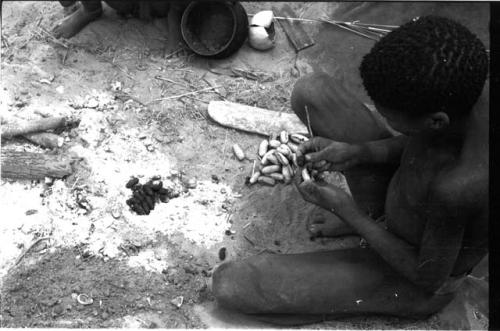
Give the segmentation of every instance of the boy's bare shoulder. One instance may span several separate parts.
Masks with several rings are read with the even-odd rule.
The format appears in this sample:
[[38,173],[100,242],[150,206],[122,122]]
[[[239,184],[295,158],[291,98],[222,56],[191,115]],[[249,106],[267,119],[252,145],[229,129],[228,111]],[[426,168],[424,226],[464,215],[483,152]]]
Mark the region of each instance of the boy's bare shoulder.
[[438,202],[447,208],[452,209],[457,212],[487,207],[488,199],[488,194],[489,176],[488,171],[482,167],[472,168],[459,165],[454,168],[441,173],[434,181],[431,187],[430,197],[434,202]]

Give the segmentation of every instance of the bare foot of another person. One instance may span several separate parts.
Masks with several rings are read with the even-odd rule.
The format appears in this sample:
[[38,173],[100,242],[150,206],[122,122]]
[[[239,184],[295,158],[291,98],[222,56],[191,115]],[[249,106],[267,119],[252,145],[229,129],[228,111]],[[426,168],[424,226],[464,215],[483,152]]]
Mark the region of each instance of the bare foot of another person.
[[79,32],[88,24],[92,21],[98,18],[102,15],[102,8],[91,11],[87,11],[84,6],[80,6],[74,13],[58,22],[55,26],[52,31],[56,38],[71,38]]
[[307,223],[307,229],[311,234],[311,238],[326,237],[335,237],[351,235],[357,235],[353,228],[348,225],[343,221],[336,215],[320,207],[315,207],[312,211],[308,218]]
[[172,3],[168,12],[167,21],[168,26],[167,27],[168,31],[167,40],[167,44],[165,48],[165,56],[174,55],[178,51],[182,49],[186,48],[182,38],[181,27],[181,20],[183,12],[185,9],[186,5],[182,3]]

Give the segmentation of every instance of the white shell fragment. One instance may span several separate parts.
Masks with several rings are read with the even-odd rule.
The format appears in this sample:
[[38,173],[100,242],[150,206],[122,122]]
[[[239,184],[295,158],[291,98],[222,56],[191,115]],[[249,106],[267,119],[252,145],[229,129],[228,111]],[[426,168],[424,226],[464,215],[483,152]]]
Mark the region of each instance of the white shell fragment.
[[79,294],[76,299],[77,299],[78,303],[80,303],[82,305],[91,305],[93,303],[93,299],[89,296],[86,294]]
[[249,42],[252,47],[258,50],[267,50],[275,46],[275,35],[274,24],[273,20],[274,16],[273,12],[270,10],[265,10],[267,11],[262,11],[255,14],[250,21],[249,36]]
[[258,26],[268,28],[273,22],[274,15],[272,11],[270,10],[264,10],[266,11],[261,11],[255,14],[250,21],[250,26]]
[[183,296],[179,296],[170,301],[172,304],[178,308],[180,308],[181,307],[183,303],[183,298],[184,300]]

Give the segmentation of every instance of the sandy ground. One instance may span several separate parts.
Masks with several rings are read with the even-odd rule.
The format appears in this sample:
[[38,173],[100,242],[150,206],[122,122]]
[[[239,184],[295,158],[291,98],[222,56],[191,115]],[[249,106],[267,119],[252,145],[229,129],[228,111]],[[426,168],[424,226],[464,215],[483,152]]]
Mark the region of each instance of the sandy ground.
[[[311,243],[302,225],[289,228],[287,237],[280,225],[268,223],[274,214],[264,211],[257,214],[252,208],[272,209],[272,201],[257,207],[267,197],[294,194],[293,188],[248,188],[244,183],[252,168],[252,160],[236,161],[230,149],[235,142],[252,155],[261,138],[218,126],[207,118],[207,105],[210,100],[227,100],[289,113],[289,96],[296,78],[294,66],[302,75],[313,69],[306,61],[296,60],[294,51],[278,27],[277,48],[265,53],[254,51],[246,45],[232,58],[217,61],[201,59],[186,50],[170,57],[165,55],[166,25],[162,19],[151,22],[120,18],[108,7],[103,18],[91,24],[69,41],[55,41],[48,32],[55,21],[63,17],[63,11],[57,2],[2,2],[2,113],[26,118],[61,115],[79,117],[79,126],[61,133],[66,142],[56,153],[80,158],[70,178],[49,183],[1,179],[0,191],[3,220],[0,224],[1,325],[8,327],[146,327],[182,328],[225,327],[260,328],[271,327],[243,316],[217,311],[208,287],[211,272],[219,262],[218,250],[228,246],[228,259],[248,255],[270,247],[281,252],[307,251],[323,247],[342,247],[359,244],[359,237],[332,242]],[[137,216],[124,204],[131,192],[124,186],[131,175],[145,180],[157,175],[181,192],[180,197],[158,205],[148,216]],[[435,317],[422,321],[369,317],[318,324],[309,327],[339,329],[427,329],[440,327]],[[212,73],[231,67],[265,74],[261,81]],[[2,141],[2,149],[47,152],[21,139]],[[292,5],[300,15],[334,9],[334,5],[297,3]],[[222,87],[190,96],[160,101],[156,100],[214,86]],[[251,248],[242,234],[250,223],[257,246]],[[265,3],[244,3],[250,13],[271,7]],[[93,304],[81,305],[76,298],[81,294],[92,297]],[[185,188],[185,179],[196,180],[196,188]],[[88,202],[89,209],[81,208],[82,197]],[[309,26],[309,32],[315,33],[317,28]],[[272,246],[279,238],[281,247]]]

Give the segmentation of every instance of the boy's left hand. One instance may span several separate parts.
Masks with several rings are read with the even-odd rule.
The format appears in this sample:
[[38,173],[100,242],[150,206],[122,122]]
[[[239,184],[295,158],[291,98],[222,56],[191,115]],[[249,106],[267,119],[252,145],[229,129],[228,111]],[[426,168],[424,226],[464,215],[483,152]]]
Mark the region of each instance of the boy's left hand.
[[301,171],[297,171],[294,179],[294,183],[300,193],[305,200],[337,214],[343,218],[355,212],[359,210],[352,197],[341,188],[325,182],[317,182],[310,180],[304,181],[302,180]]

